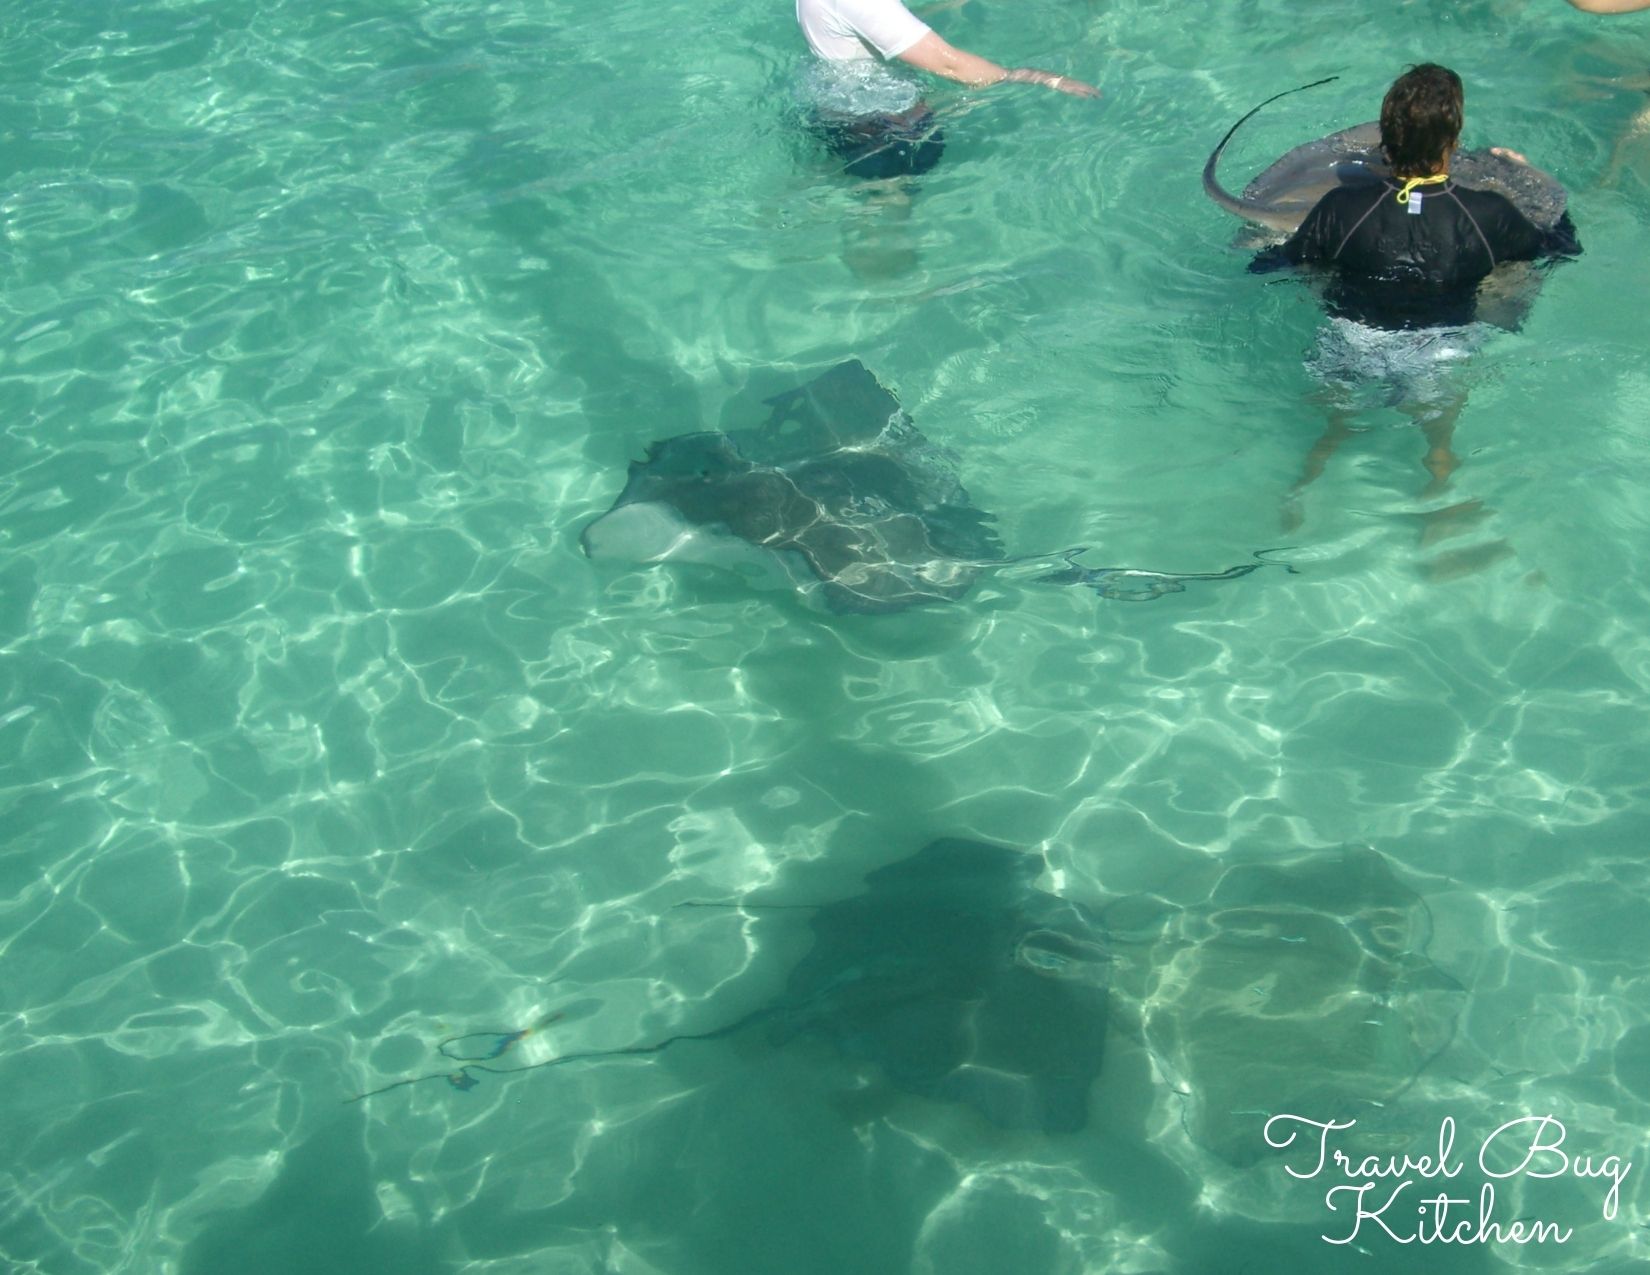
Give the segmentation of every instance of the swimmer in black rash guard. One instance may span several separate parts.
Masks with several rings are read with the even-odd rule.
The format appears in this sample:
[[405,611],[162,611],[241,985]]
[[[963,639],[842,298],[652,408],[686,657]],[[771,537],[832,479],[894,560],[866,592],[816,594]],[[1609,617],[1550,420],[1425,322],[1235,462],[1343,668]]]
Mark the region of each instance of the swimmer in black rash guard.
[[[1339,186],[1325,195],[1286,242],[1259,254],[1249,265],[1252,272],[1263,273],[1291,266],[1316,265],[1333,268],[1324,300],[1333,315],[1384,329],[1463,326],[1475,319],[1478,284],[1500,263],[1579,254],[1580,246],[1567,213],[1550,232],[1541,231],[1501,194],[1458,186],[1448,174],[1462,125],[1464,96],[1459,76],[1441,65],[1425,64],[1410,69],[1391,86],[1383,102],[1380,119],[1382,145],[1394,176],[1377,185]],[[1498,148],[1496,153],[1521,162],[1521,155]]]
[[[1479,344],[1487,325],[1475,321],[1487,278],[1504,263],[1577,255],[1581,250],[1568,214],[1545,233],[1498,193],[1457,186],[1448,173],[1462,127],[1464,94],[1459,76],[1441,65],[1423,64],[1398,77],[1385,96],[1380,115],[1382,146],[1394,176],[1379,183],[1340,186],[1326,193],[1288,240],[1257,255],[1248,269],[1259,274],[1298,265],[1325,270],[1324,303],[1335,321],[1321,337],[1313,362],[1326,384],[1329,421],[1284,503],[1283,525],[1290,530],[1300,522],[1299,496],[1354,430],[1355,410],[1336,399],[1369,387],[1385,390],[1388,402],[1421,426],[1428,445],[1425,466],[1433,478],[1424,496],[1441,494],[1459,463],[1451,447],[1454,425],[1465,401],[1465,389],[1451,386],[1447,369]],[[1422,544],[1461,532],[1489,512],[1475,500],[1422,515]],[[1501,541],[1430,567],[1433,576],[1472,569],[1512,550]],[[1522,155],[1497,148],[1497,153],[1520,163]]]

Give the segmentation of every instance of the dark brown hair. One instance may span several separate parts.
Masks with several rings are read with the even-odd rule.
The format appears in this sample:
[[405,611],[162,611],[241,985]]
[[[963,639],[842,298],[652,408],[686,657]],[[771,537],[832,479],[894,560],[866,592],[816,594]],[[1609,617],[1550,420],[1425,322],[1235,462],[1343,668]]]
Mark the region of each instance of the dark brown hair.
[[1458,74],[1442,66],[1429,63],[1411,67],[1392,84],[1383,101],[1379,119],[1383,152],[1396,175],[1407,176],[1430,172],[1438,166],[1447,151],[1459,138],[1463,121],[1464,90]]

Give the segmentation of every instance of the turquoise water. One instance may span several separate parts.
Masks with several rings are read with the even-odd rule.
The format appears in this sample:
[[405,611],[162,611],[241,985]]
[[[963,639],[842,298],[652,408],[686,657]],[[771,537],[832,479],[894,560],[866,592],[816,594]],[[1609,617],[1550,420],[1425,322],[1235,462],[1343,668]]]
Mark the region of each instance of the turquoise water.
[[[1650,140],[1631,134],[1650,60],[1650,19],[1590,19],[1553,0],[1225,5],[1186,15],[1142,3],[967,3],[932,20],[964,47],[1095,79],[1099,105],[1025,89],[932,93],[950,138],[944,163],[907,198],[873,194],[836,174],[796,126],[802,47],[787,3],[442,4],[13,4],[0,27],[0,1146],[0,1263],[17,1272],[829,1273],[1632,1270],[1650,1244],[1650,767],[1649,378]],[[1455,65],[1468,83],[1468,145],[1512,144],[1567,181],[1586,255],[1552,274],[1521,333],[1495,336],[1467,365],[1450,492],[1426,496],[1420,434],[1401,412],[1370,407],[1282,531],[1283,499],[1325,421],[1305,359],[1323,320],[1299,282],[1253,277],[1195,177],[1213,141],[1262,96],[1330,73],[1341,79],[1257,116],[1225,160],[1230,185],[1300,139],[1365,119],[1397,67],[1425,57]],[[478,1032],[507,1065],[715,1030],[776,999],[808,945],[807,914],[676,908],[686,900],[832,901],[941,836],[993,841],[1042,857],[1042,886],[1106,918],[1114,1019],[1086,1130],[1056,1135],[998,1127],[968,1106],[882,1084],[865,1058],[752,1030],[654,1053],[448,1086],[439,1041]],[[1092,546],[1091,562],[1216,572],[1282,545],[1295,565],[1134,605],[998,574],[957,603],[890,616],[826,616],[714,569],[589,562],[577,542],[651,440],[760,421],[763,399],[858,356],[955,463],[1012,554]],[[1599,1180],[1508,1172],[1495,1212],[1572,1227],[1567,1243],[1421,1246],[1348,1225],[1260,1133],[1296,1102],[1358,1117],[1357,1153],[1435,1154],[1448,1117],[1462,1158],[1507,1120],[1555,1115],[1573,1155],[1632,1161],[1612,1218]],[[1435,1188],[1478,1199],[1478,1165]]]

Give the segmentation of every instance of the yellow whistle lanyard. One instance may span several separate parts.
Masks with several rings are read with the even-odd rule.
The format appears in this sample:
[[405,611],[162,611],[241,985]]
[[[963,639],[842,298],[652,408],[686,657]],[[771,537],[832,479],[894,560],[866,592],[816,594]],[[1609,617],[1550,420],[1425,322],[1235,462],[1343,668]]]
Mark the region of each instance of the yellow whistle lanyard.
[[1416,187],[1443,183],[1449,181],[1449,175],[1445,173],[1426,177],[1413,177],[1405,180],[1404,184],[1395,197],[1397,202],[1402,205],[1407,205],[1410,200],[1410,194]]

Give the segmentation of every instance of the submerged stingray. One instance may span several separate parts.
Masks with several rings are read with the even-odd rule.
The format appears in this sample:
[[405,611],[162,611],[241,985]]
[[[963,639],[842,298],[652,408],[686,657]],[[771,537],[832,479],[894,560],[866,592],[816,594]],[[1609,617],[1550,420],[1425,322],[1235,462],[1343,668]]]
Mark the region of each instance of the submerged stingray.
[[[1392,174],[1382,152],[1378,122],[1361,124],[1296,147],[1274,162],[1246,186],[1240,198],[1222,189],[1215,173],[1220,156],[1239,127],[1265,106],[1283,96],[1329,82],[1338,77],[1331,77],[1270,97],[1242,116],[1213,149],[1202,173],[1205,192],[1224,209],[1281,237],[1289,236],[1327,191],[1337,186],[1376,184]],[[1557,179],[1539,169],[1484,150],[1460,151],[1451,159],[1450,174],[1463,187],[1491,190],[1506,197],[1539,229],[1552,230],[1566,211],[1567,193]]]
[[441,1042],[441,1053],[461,1064],[456,1071],[395,1082],[372,1093],[439,1078],[462,1090],[475,1085],[476,1074],[531,1070],[576,1061],[653,1054],[685,1041],[715,1039],[764,1022],[775,1047],[801,1037],[822,1040],[901,1090],[934,1100],[963,1104],[1004,1128],[1072,1132],[1088,1123],[1088,1090],[1100,1071],[1107,1024],[1109,961],[1102,925],[1089,909],[1035,888],[1042,860],[1000,845],[943,838],[902,861],[866,874],[864,894],[811,909],[812,947],[793,969],[778,1000],[723,1027],[629,1048],[568,1054],[521,1066],[496,1064],[516,1043],[558,1014],[525,1031],[475,1033]]
[[792,972],[774,1022],[775,1041],[811,1034],[874,1066],[895,1087],[930,1098],[965,1103],[999,1126],[1069,1133],[1086,1125],[1088,1090],[1100,1071],[1107,1021],[1109,962],[1100,921],[1083,906],[1034,888],[1042,860],[1001,846],[949,838],[932,843],[914,856],[866,875],[866,894],[820,908],[811,922],[815,945]]
[[1193,1143],[1238,1168],[1272,1155],[1262,1133],[1269,1114],[1288,1113],[1321,1120],[1370,1117],[1405,1091],[1451,1039],[1466,998],[1463,988],[1426,958],[1432,919],[1423,901],[1396,877],[1386,859],[1372,849],[1360,848],[1329,856],[1315,852],[1288,861],[1234,865],[1220,877],[1206,903],[1183,909],[1153,898],[1122,899],[1104,911],[1118,952],[1117,1003],[1139,1013],[1139,1026],[1158,1071],[1171,1081],[1177,1119]]
[[773,409],[767,422],[753,430],[687,434],[652,444],[644,461],[631,463],[627,484],[611,509],[586,527],[580,540],[588,556],[642,562],[693,561],[776,574],[805,597],[837,612],[884,613],[963,597],[983,571],[1027,564],[1049,568],[1038,581],[1085,586],[1116,600],[1144,600],[1183,590],[1185,581],[1234,579],[1267,564],[1259,560],[1214,573],[1166,573],[1126,568],[1090,568],[1076,562],[1082,548],[1038,557],[1006,558],[988,515],[973,505],[944,455],[917,431],[894,397],[855,359],[834,367],[805,386],[767,400]]

